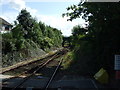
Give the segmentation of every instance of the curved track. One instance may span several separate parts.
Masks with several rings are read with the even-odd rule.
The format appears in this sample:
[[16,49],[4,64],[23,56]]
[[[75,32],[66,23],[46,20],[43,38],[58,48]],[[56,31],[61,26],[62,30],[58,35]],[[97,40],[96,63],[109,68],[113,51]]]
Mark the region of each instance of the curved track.
[[[32,77],[37,73],[39,73],[39,72],[43,67],[47,66],[47,64],[51,63],[55,60],[54,59],[59,57],[65,54],[66,53],[65,49],[64,51],[61,51],[52,56],[49,60],[43,62],[35,66],[29,70],[28,70],[17,76],[17,77],[21,75],[26,75],[26,76],[20,83],[15,86],[12,90],[17,90],[17,88],[21,87],[24,83]],[[49,86],[52,81],[54,77],[57,72],[57,71],[59,68],[63,60],[61,60],[63,59],[59,60],[54,71],[51,73],[53,73],[50,77],[44,88],[46,90],[48,90]]]

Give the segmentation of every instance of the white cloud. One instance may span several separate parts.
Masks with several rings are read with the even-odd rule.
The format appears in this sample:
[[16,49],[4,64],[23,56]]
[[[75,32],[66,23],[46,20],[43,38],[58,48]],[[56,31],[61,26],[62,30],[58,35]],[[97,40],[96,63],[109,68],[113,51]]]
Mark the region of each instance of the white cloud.
[[35,9],[31,8],[27,6],[26,5],[26,9],[29,13],[30,12],[31,15],[34,16],[36,15],[38,11]]
[[23,0],[10,0],[9,3],[12,7],[13,8],[19,11],[24,8],[26,8],[25,1]]
[[17,16],[18,16],[18,12],[20,12],[20,10],[26,8],[29,13],[30,11],[30,14],[34,17],[35,17],[40,21],[44,22],[46,24],[58,29],[62,31],[63,35],[67,36],[71,35],[71,30],[73,27],[74,26],[80,24],[81,26],[84,22],[84,20],[82,19],[73,20],[71,23],[71,21],[67,21],[67,17],[63,18],[62,17],[62,16],[53,15],[55,16],[46,15],[43,15],[39,14],[37,10],[30,7],[26,6],[26,2],[23,0],[7,0],[10,1],[3,4],[8,4],[14,9],[18,11],[16,12],[7,12],[1,15],[1,17],[2,17],[11,23],[13,23],[14,19],[15,21]]
[[67,18],[66,17],[64,18],[57,16],[53,16],[41,15],[37,15],[38,20],[39,20],[45,23],[46,24],[56,28],[62,31],[63,35],[67,36],[71,35],[71,30],[73,27],[74,26],[79,24],[80,25],[84,25],[82,24],[86,22],[82,19],[73,20],[71,23],[71,21],[67,21]]
[[11,1],[9,0],[0,0],[0,4],[4,5],[2,4],[7,4]]
[[[72,30],[73,26],[78,25],[78,24],[83,25],[84,21],[85,20],[80,19],[74,20],[71,22],[72,21],[67,21],[67,20],[66,16],[65,18],[59,17],[61,16],[56,16],[44,15],[36,14],[36,17],[38,21],[41,21],[48,25],[49,25],[60,30],[62,31],[60,32],[62,32],[64,36],[68,36],[71,35],[71,28]],[[18,13],[12,12],[9,12],[5,13],[1,16],[0,17],[1,17],[10,22],[11,23],[13,23],[14,20],[16,20],[16,18],[18,15]]]
[[11,8],[15,10],[16,10],[18,11],[7,12],[3,11],[5,12],[3,14],[1,9],[1,13],[0,17],[1,17],[10,22],[10,23],[14,23],[13,22],[16,18],[19,12],[23,9],[25,9],[33,15],[31,16],[35,16],[37,12],[37,10],[35,9],[29,8],[31,7],[26,6],[26,4],[25,0],[2,0],[1,3],[1,5],[9,5],[10,7]]
[[18,11],[22,11],[20,10],[25,9],[34,15],[35,14],[37,13],[37,10],[29,7],[25,5],[27,4],[26,3],[25,0],[9,0],[9,5],[14,9]]
[[13,24],[13,21],[15,21],[18,14],[19,13],[13,12],[6,12],[8,13],[4,13],[1,15],[0,16],[1,17],[3,18],[12,24]]

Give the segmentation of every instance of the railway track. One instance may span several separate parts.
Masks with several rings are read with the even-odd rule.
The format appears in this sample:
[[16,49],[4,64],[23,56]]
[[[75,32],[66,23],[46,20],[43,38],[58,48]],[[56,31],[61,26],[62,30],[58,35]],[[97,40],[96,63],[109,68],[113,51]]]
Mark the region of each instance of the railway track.
[[50,58],[54,56],[50,56],[45,58],[44,58],[34,62],[30,63],[26,65],[21,66],[13,69],[7,70],[9,71],[2,72],[2,74],[13,75],[17,75],[21,73],[23,73],[23,70],[25,72],[29,70],[33,67],[38,66],[38,64],[41,64],[48,60]]
[[4,75],[11,75],[18,76],[24,74],[30,70],[34,68],[43,64],[43,63],[48,61],[48,59],[54,59],[62,55],[59,53],[63,53],[65,51],[63,50],[61,51],[60,51],[51,56],[46,57],[44,58],[31,63],[29,63],[26,65],[25,65],[12,69],[9,70],[1,73]]
[[50,85],[54,78],[57,72],[60,67],[60,66],[62,63],[63,59],[61,59],[61,60],[57,66],[55,70],[47,83],[45,87],[45,90],[48,90]]
[[[16,76],[13,78],[18,77],[22,75],[26,76],[27,77],[23,77],[25,78],[13,88],[11,89],[14,90],[18,90],[16,89],[22,87],[23,84],[32,77],[36,76],[34,75],[41,72],[42,68],[43,70],[44,72],[45,70],[43,68],[45,67],[49,67],[50,63],[52,65],[54,62],[56,65],[53,71],[52,72],[52,73],[49,77],[49,79],[44,87],[44,90],[48,90],[49,87],[51,83],[55,76],[55,75],[57,72],[63,60],[64,59],[61,59],[56,62],[56,60],[53,60],[65,54],[67,52],[65,51],[61,51],[57,53],[47,60],[46,60],[43,62],[39,64],[33,64],[36,65],[28,70],[25,70],[23,73]],[[9,79],[5,80],[4,79],[3,83],[9,80]]]

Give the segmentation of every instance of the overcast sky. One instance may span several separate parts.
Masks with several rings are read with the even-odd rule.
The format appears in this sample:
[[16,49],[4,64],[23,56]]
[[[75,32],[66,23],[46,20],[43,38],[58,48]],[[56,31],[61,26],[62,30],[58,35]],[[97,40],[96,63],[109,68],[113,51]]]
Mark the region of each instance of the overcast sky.
[[18,15],[20,11],[20,10],[25,8],[29,11],[32,16],[37,18],[38,21],[41,21],[48,25],[49,25],[58,29],[62,31],[63,35],[67,36],[71,35],[71,30],[73,27],[74,26],[79,24],[82,25],[84,24],[84,20],[82,19],[73,20],[72,22],[68,21],[67,22],[67,17],[63,18],[62,19],[62,14],[66,12],[67,11],[66,8],[71,5],[76,4],[80,3],[79,2],[79,0],[70,0],[68,3],[68,0],[66,1],[67,0],[56,2],[58,1],[52,0],[51,2],[47,0],[2,0],[1,4],[0,4],[1,6],[0,7],[2,7],[2,11],[0,13],[0,17],[2,17],[3,18],[11,23],[13,23],[14,20],[16,20],[16,18]]

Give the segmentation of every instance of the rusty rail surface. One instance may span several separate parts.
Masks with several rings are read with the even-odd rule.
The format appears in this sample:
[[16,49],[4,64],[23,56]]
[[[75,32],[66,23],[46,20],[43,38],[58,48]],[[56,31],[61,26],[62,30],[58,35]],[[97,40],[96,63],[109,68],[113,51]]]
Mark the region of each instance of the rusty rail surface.
[[52,75],[47,83],[45,87],[45,90],[48,90],[50,85],[54,78],[57,72],[63,61],[63,58],[59,63]]
[[[51,58],[44,63],[39,66],[38,67],[38,68],[31,73],[31,74],[24,78],[24,80],[22,81],[11,90],[17,90],[17,88],[19,88],[21,86],[29,79],[34,75],[41,69],[45,66],[50,62],[54,60],[54,58],[59,56],[60,55],[61,56],[65,54],[65,53],[61,55],[59,53],[61,52],[56,53],[52,58]],[[61,64],[63,60],[61,60],[57,66],[57,67],[53,73],[53,74],[50,78],[45,87],[46,90],[47,90],[47,89],[52,81],[55,75]],[[63,52],[63,51],[62,50],[62,52]]]
[[58,50],[50,52],[53,54],[48,54],[48,53],[44,55],[43,55],[40,57],[36,57],[32,59],[20,62],[19,62],[16,64],[8,67],[2,68],[0,68],[0,74],[4,73],[8,71],[13,70],[17,68],[22,67],[29,64],[36,62],[41,59],[43,59],[47,57],[51,56],[60,51]]
[[28,76],[24,78],[25,79],[16,86],[11,90],[13,90],[17,89],[19,87],[31,77],[38,71],[51,61],[52,61],[54,57],[56,57],[57,54],[56,53],[53,57],[46,62],[44,63],[40,66],[38,67],[40,68],[38,68],[32,73]]

